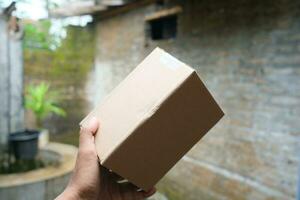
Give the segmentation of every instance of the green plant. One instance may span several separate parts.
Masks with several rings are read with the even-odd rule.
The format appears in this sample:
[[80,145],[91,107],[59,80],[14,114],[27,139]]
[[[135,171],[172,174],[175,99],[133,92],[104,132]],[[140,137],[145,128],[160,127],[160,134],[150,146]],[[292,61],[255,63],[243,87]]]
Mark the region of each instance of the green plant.
[[35,114],[37,126],[41,129],[42,121],[45,117],[46,117],[51,113],[53,113],[60,116],[66,116],[66,112],[56,104],[58,103],[56,96],[59,94],[49,90],[50,86],[50,85],[45,83],[41,83],[37,85],[34,85],[30,84],[27,89],[25,96],[25,107],[30,110]]

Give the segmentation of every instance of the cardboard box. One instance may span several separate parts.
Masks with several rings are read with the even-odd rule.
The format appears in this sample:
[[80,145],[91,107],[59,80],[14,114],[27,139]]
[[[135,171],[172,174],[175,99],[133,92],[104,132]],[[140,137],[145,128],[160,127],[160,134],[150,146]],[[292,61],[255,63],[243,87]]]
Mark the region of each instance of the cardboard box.
[[123,177],[142,189],[147,190],[156,184],[187,152],[194,145],[221,119],[224,114],[194,70],[159,48],[157,48],[148,56],[130,73],[126,79],[109,94],[107,98],[88,115],[81,123],[84,125],[90,116],[96,116],[100,122],[100,129],[97,134],[95,139],[97,152],[102,165]]

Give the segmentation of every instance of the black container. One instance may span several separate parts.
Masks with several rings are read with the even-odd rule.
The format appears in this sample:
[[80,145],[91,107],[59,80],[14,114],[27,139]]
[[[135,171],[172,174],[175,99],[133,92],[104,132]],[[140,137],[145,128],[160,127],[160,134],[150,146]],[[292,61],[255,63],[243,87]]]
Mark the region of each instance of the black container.
[[35,158],[37,154],[38,150],[38,137],[40,132],[36,130],[26,130],[24,131],[18,132],[10,134],[8,138],[9,142],[10,151],[13,153],[16,159],[31,160]]

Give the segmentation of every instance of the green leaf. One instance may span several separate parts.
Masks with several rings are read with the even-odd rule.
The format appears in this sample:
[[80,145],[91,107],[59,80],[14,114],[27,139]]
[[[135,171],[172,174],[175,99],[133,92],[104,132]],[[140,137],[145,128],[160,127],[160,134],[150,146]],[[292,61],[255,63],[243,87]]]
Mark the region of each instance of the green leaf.
[[52,113],[57,115],[60,116],[65,117],[66,113],[62,108],[58,106],[58,102],[57,97],[59,94],[58,92],[50,91],[50,85],[43,82],[37,85],[30,84],[27,88],[25,96],[25,105],[26,109],[31,110],[35,115],[37,119],[37,121],[40,121]]

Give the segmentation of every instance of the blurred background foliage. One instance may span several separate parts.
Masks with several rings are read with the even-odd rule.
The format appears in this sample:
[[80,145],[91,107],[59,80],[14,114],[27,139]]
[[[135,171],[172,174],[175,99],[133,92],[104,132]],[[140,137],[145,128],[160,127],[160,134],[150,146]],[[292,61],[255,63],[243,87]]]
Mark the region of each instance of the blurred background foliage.
[[37,23],[30,23],[24,24],[24,33],[25,35],[24,39],[24,43],[23,43],[25,48],[34,49],[54,50],[55,49],[60,46],[60,38],[56,35],[50,33],[51,21],[49,20],[41,20]]
[[[82,96],[88,74],[94,63],[94,30],[88,26],[85,27],[71,26],[66,27],[66,37],[61,39],[59,43],[53,38],[49,32],[49,22],[42,21],[38,21],[36,26],[40,28],[30,29],[29,34],[25,34],[24,41],[29,44],[29,41],[36,45],[29,45],[24,50],[24,59],[25,81],[26,85],[44,82],[51,84],[51,88],[60,94],[56,99],[61,102],[60,106],[65,110],[69,117],[64,118],[65,123],[59,123],[62,117],[51,115],[43,121],[43,126],[48,129],[55,135],[60,135],[63,137],[68,137],[68,134],[74,134],[74,127],[79,126],[74,123],[80,121],[84,113],[86,103],[84,97]],[[71,141],[67,143],[77,144],[78,138],[71,135]],[[39,34],[41,39],[36,40],[33,36]],[[45,40],[43,38],[46,35],[51,37]]]

